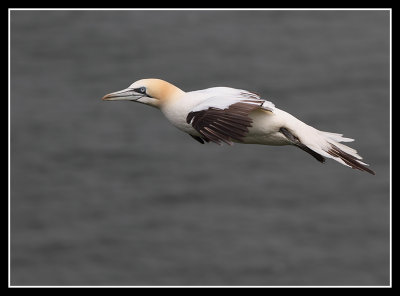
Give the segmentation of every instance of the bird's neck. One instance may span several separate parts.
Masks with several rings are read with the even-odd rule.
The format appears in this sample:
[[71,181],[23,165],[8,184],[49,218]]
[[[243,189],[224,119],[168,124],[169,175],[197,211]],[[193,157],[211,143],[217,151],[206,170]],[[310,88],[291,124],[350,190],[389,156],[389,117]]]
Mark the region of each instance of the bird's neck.
[[163,81],[163,82],[158,89],[159,92],[158,97],[160,101],[160,105],[162,105],[173,101],[181,99],[185,93],[185,92],[174,85],[170,83]]

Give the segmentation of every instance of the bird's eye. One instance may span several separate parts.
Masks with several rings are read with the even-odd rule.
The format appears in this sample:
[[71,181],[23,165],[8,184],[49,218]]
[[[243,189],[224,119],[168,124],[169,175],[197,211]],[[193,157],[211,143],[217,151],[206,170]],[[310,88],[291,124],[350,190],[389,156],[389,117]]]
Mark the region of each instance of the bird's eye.
[[139,93],[146,94],[146,87],[141,87],[140,88],[136,88],[133,90]]

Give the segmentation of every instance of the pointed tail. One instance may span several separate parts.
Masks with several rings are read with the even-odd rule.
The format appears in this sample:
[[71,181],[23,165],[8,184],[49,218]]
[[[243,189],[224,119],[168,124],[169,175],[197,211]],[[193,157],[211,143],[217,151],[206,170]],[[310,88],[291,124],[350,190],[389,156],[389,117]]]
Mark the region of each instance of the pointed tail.
[[280,130],[293,144],[308,153],[321,162],[325,162],[325,157],[333,159],[342,164],[352,168],[367,172],[371,174],[375,175],[375,172],[368,168],[368,164],[361,161],[362,157],[358,155],[356,150],[341,143],[342,142],[350,142],[355,140],[343,137],[341,134],[320,131],[303,123],[301,129],[296,129],[296,132],[292,129],[282,128]]
[[375,175],[375,172],[368,168],[368,164],[361,161],[362,157],[358,154],[356,150],[352,148],[340,143],[341,142],[349,142],[354,141],[354,139],[346,138],[339,134],[327,132],[319,131],[321,137],[325,138],[326,144],[322,148],[324,152],[329,155],[325,155],[343,164],[352,168],[367,172],[371,174]]

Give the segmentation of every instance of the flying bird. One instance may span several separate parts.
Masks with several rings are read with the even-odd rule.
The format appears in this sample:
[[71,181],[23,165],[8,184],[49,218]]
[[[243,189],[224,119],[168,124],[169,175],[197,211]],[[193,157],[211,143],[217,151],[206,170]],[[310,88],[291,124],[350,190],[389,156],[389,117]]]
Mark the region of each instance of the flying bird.
[[293,145],[310,154],[322,164],[328,157],[346,166],[373,174],[375,174],[361,159],[356,150],[340,143],[353,141],[353,139],[343,137],[342,134],[320,131],[310,126],[288,113],[279,109],[271,102],[261,98],[258,94],[245,90],[226,87],[214,87],[201,90],[186,92],[170,83],[160,79],[142,79],[135,82],[125,89],[105,95],[102,99],[106,101],[114,101],[119,100],[139,102],[159,109],[174,126],[183,131],[202,144],[212,142],[219,144],[224,143],[231,145],[235,143],[273,145]]

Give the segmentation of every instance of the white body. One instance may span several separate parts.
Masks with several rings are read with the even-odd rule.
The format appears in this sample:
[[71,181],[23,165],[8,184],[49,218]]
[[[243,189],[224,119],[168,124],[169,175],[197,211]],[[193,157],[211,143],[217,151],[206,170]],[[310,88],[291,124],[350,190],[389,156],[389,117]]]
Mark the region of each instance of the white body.
[[308,153],[321,162],[325,161],[324,157],[331,158],[347,166],[374,174],[361,159],[356,150],[340,143],[354,141],[339,134],[320,131],[308,125],[286,112],[275,107],[273,103],[262,99],[257,95],[245,90],[226,87],[215,87],[197,91],[185,92],[168,82],[158,79],[142,79],[134,83],[126,89],[106,95],[102,100],[132,100],[159,108],[168,120],[177,128],[193,136],[197,140],[202,143],[211,141],[220,144],[221,141],[228,143],[237,142],[248,144],[279,145],[295,145]]
[[[265,109],[260,109],[256,110],[249,115],[253,122],[252,127],[249,128],[249,132],[243,140],[244,143],[249,144],[280,145],[288,145],[292,143],[278,130],[283,126],[291,126],[298,129],[318,131],[307,125],[290,114],[277,108],[270,102],[266,101],[269,108],[272,108],[273,112]],[[194,129],[192,125],[186,122],[186,118],[189,112],[196,110],[196,107],[213,98],[225,97],[227,93],[236,93],[241,90],[224,87],[215,87],[197,91],[188,92],[176,100],[169,102],[160,108],[165,117],[177,128],[189,134],[199,136],[200,134]],[[224,109],[235,101],[230,98],[226,100],[221,100],[219,105],[212,106]],[[209,108],[206,104],[203,108]]]

